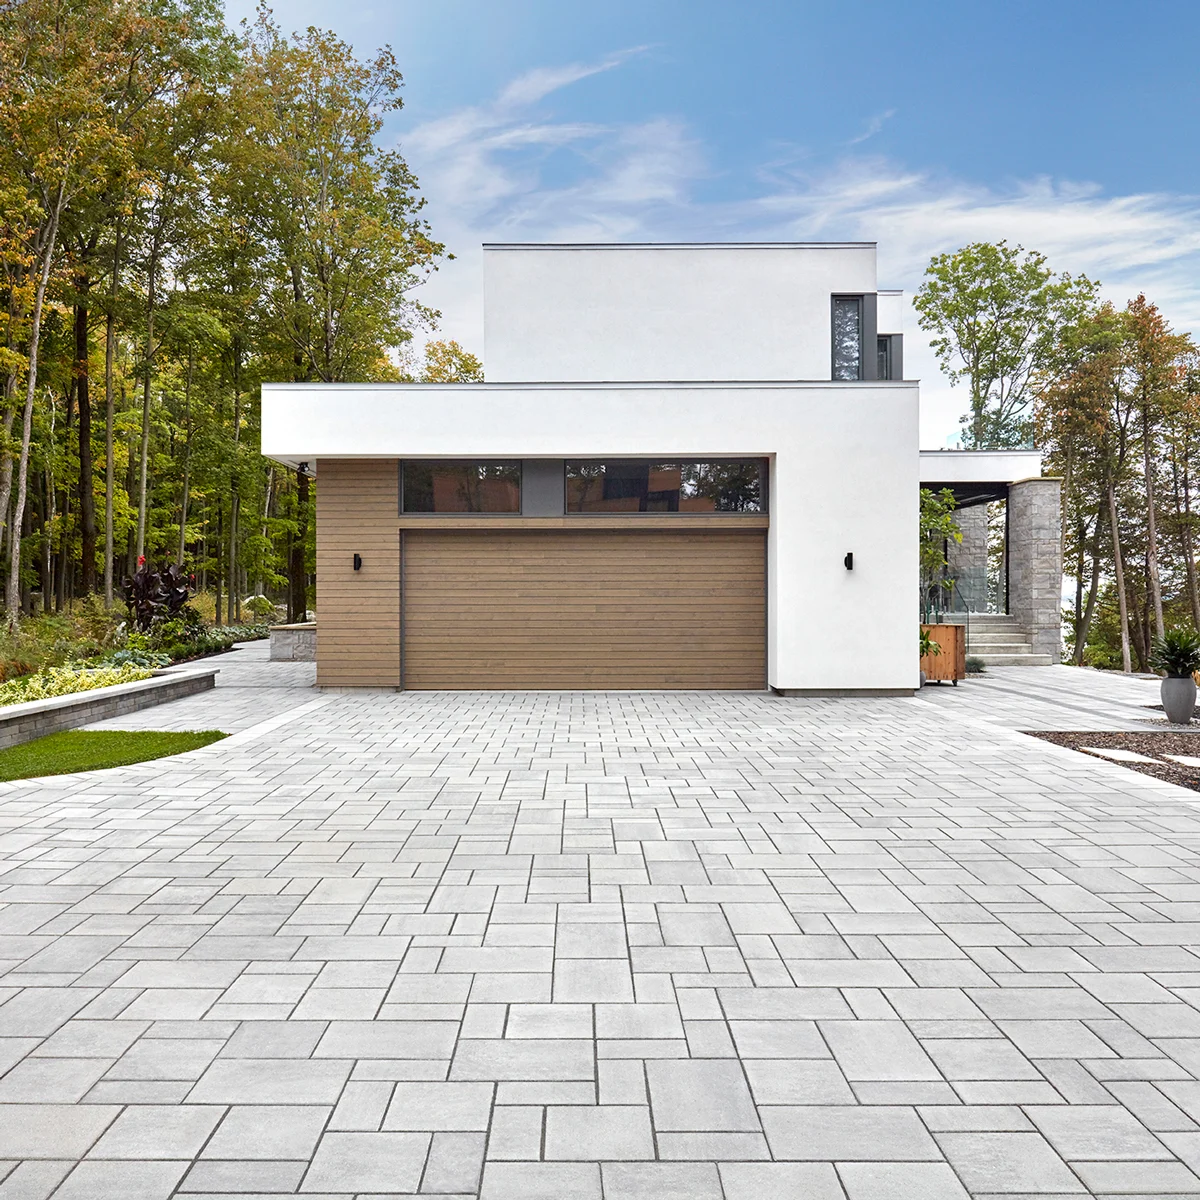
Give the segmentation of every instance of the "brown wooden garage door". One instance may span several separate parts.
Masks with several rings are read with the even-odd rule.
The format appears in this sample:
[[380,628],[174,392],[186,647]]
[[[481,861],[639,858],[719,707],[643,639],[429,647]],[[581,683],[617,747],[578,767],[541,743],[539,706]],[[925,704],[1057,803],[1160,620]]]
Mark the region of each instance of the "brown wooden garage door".
[[765,534],[763,530],[477,532],[407,531],[402,535],[403,685],[415,689],[762,688],[765,684]]

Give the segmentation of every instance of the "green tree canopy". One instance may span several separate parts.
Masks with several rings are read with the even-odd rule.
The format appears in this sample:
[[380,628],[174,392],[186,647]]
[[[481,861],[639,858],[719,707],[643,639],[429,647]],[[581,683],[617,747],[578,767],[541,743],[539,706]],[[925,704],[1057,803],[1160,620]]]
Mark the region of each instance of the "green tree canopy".
[[1093,303],[1097,286],[1085,276],[1054,275],[1042,254],[1003,242],[975,242],[953,253],[933,257],[914,301],[921,328],[932,335],[932,346],[952,385],[965,380],[969,391],[969,412],[962,418],[964,446],[969,449],[1008,448],[1030,444],[1033,428],[1031,407],[1040,377],[1053,361],[1061,331],[1078,320]]

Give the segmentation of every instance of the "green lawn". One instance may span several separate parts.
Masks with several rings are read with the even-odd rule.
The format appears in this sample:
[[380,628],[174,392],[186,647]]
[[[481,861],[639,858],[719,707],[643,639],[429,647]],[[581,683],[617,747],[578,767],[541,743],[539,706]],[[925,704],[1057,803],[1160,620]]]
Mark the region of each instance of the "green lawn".
[[178,732],[143,731],[83,731],[73,730],[53,734],[0,751],[0,781],[5,781],[128,765],[193,750],[225,738],[227,733],[215,730]]

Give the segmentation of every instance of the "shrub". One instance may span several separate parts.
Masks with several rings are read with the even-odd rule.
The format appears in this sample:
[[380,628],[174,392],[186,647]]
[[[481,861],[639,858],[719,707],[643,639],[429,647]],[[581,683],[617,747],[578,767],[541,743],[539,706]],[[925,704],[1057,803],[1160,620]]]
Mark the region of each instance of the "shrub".
[[1200,635],[1190,628],[1174,628],[1166,631],[1164,637],[1155,641],[1150,660],[1152,668],[1171,677],[1188,678],[1200,669]]
[[257,623],[270,623],[277,619],[278,615],[274,604],[267,596],[259,594],[247,598],[244,602],[244,607]]
[[172,661],[191,659],[227,650],[236,642],[261,639],[269,636],[270,626],[265,624],[255,625],[206,627],[189,623],[185,616],[160,623],[149,637],[150,646],[156,651],[169,655]]
[[965,669],[968,674],[983,674],[986,670],[986,665],[983,659],[975,656],[968,656],[965,661]]
[[10,680],[0,685],[0,706],[55,697],[112,685],[134,682],[151,677],[151,670],[129,664],[118,667],[85,668],[74,666],[52,667],[24,677]]
[[101,600],[79,604],[74,613],[39,615],[22,619],[16,631],[0,630],[0,682],[51,667],[93,658],[117,646],[120,639],[120,620],[104,608]]

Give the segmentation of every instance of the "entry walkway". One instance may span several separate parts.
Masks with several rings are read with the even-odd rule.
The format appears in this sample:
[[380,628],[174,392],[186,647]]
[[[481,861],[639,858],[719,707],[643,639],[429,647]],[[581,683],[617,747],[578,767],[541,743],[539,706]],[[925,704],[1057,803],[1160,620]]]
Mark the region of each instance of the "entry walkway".
[[108,725],[236,729],[236,737],[172,760],[0,789],[0,1200],[452,1196],[507,1200],[771,1200],[960,1200],[964,1197],[1200,1196],[1200,795],[1013,732],[1094,705],[1077,728],[1153,718],[1154,683],[1032,668],[914,698],[847,701],[704,694],[315,694],[305,666],[267,663],[257,646],[222,659],[219,689]]

